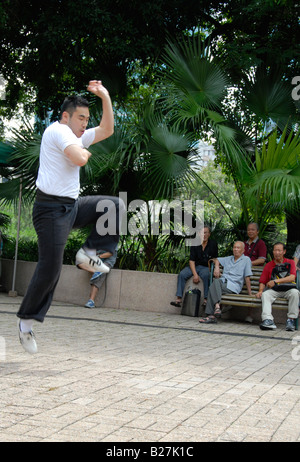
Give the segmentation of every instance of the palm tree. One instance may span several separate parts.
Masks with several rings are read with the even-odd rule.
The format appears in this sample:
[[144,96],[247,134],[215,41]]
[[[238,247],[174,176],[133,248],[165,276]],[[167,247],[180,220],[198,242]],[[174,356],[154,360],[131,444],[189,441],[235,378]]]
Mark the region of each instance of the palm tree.
[[[244,82],[240,83],[240,113],[238,118],[231,115],[223,104],[227,89],[232,86],[221,64],[211,56],[209,48],[205,48],[199,36],[185,38],[182,44],[171,44],[167,47],[165,59],[167,66],[165,70],[165,79],[171,90],[168,94],[172,95],[172,100],[167,96],[164,101],[169,105],[172,115],[178,124],[183,124],[201,135],[209,132],[217,152],[217,159],[234,182],[240,198],[244,228],[250,220],[255,220],[262,224],[267,223],[273,215],[287,209],[291,214],[298,210],[300,188],[299,179],[299,137],[292,131],[287,139],[287,131],[292,129],[297,118],[289,87],[277,73],[259,69],[252,75],[245,76]],[[273,134],[266,129],[269,122],[273,129],[277,126],[279,131],[283,130],[282,139],[277,143],[277,129]],[[276,169],[272,163],[271,158],[276,164]],[[250,120],[251,126],[245,126]]]

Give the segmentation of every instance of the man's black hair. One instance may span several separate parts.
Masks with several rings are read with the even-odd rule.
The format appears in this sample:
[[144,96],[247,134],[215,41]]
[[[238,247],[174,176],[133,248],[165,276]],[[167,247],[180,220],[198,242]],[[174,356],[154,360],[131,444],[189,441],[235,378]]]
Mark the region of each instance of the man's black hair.
[[75,95],[73,96],[66,97],[61,107],[61,117],[64,111],[68,112],[71,117],[75,111],[77,107],[89,107],[89,103],[84,97]]
[[283,250],[286,250],[286,245],[284,243],[280,242],[276,242],[273,246],[273,248],[277,245],[282,245],[283,246]]
[[247,226],[251,225],[255,225],[257,230],[258,231],[259,231],[259,227],[258,223],[254,222],[251,222],[247,224],[249,225]]

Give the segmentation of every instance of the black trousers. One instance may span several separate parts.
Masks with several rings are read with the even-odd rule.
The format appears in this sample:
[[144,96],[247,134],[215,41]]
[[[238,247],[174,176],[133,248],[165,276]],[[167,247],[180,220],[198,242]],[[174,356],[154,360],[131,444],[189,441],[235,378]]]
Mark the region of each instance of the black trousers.
[[[33,319],[43,322],[52,301],[54,292],[59,279],[63,262],[64,249],[70,232],[73,228],[81,228],[89,225],[93,225],[90,234],[83,245],[91,249],[102,249],[113,253],[119,240],[120,231],[119,227],[121,217],[125,210],[124,202],[117,197],[107,196],[89,196],[81,197],[75,201],[61,198],[57,201],[53,200],[53,196],[42,195],[37,198],[33,208],[33,223],[38,236],[39,259],[34,273],[18,312],[17,316],[24,319]],[[101,218],[108,223],[113,223],[112,227],[108,227],[106,235],[103,231],[103,223],[97,227]],[[98,207],[103,203],[106,207]],[[104,209],[97,212],[97,208]],[[98,234],[100,229],[102,235]]]

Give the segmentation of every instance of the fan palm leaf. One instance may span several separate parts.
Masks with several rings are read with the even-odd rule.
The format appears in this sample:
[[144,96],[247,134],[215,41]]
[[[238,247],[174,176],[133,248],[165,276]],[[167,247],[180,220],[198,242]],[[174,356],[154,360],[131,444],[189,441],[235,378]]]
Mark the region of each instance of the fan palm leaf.
[[291,96],[291,91],[290,86],[287,82],[283,81],[278,71],[272,71],[259,67],[253,76],[248,76],[244,90],[245,102],[246,106],[255,114],[256,119],[265,123],[271,120],[282,130],[295,114],[295,106]]
[[229,78],[219,62],[212,56],[210,48],[204,45],[200,36],[187,38],[180,44],[169,43],[164,54],[164,63],[168,66],[164,70],[165,81],[168,87],[164,101],[179,126],[192,127],[198,135],[202,132],[209,133],[214,142],[217,151],[228,157],[228,163],[236,170],[242,171],[247,165],[244,160],[244,150],[237,141],[237,133],[233,126],[228,123],[223,114],[222,103],[230,85]]
[[162,125],[154,128],[151,132],[151,137],[147,146],[147,152],[145,155],[145,160],[147,167],[144,177],[144,184],[151,185],[152,194],[152,198],[173,198],[177,190],[191,187],[191,182],[195,175],[192,169],[194,162],[193,158],[195,153],[193,146],[193,136],[169,127]]
[[188,115],[190,107],[192,115],[196,108],[200,109],[211,109],[219,107],[225,93],[228,82],[226,74],[215,64],[211,55],[209,47],[205,47],[199,36],[186,39],[180,44],[172,44],[170,41],[165,51],[164,60],[170,71],[166,75],[166,79],[173,87],[178,105],[182,105]]

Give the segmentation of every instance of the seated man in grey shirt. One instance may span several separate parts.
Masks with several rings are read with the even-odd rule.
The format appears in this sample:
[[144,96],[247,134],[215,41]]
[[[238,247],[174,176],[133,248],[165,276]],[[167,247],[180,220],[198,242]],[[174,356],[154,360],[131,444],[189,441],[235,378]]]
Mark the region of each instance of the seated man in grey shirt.
[[[252,274],[250,258],[244,255],[244,243],[239,241],[234,243],[233,250],[233,255],[228,257],[219,257],[212,260],[215,264],[214,275],[215,278],[209,289],[207,303],[205,311],[206,316],[199,320],[200,323],[214,323],[218,322],[216,318],[221,316],[221,310],[220,303],[222,295],[228,293],[240,293],[243,287],[244,281],[245,279],[248,294],[252,296],[250,278]],[[220,263],[223,267],[223,275],[220,274]]]

